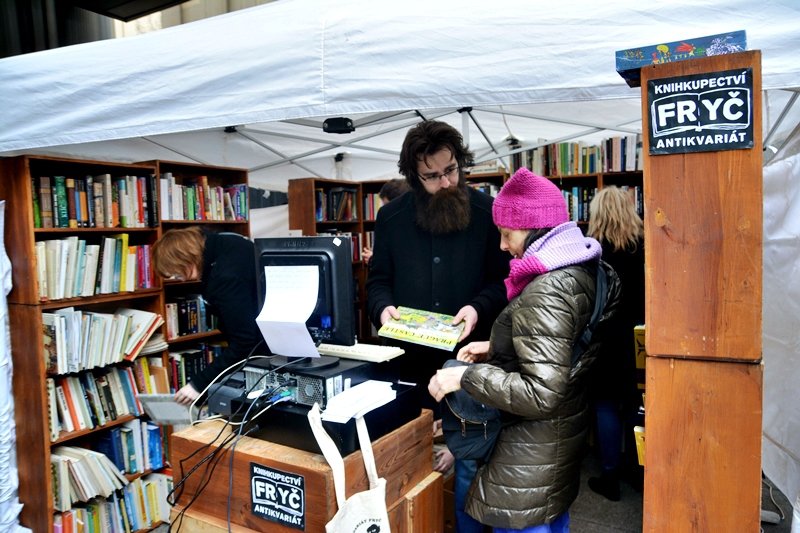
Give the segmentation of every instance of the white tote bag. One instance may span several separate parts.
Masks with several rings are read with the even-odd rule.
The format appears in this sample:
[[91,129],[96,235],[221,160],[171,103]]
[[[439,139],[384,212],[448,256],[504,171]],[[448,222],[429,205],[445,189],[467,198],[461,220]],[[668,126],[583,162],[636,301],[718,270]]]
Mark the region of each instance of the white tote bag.
[[345,490],[345,472],[343,460],[339,451],[331,438],[323,428],[320,416],[319,406],[315,404],[308,414],[310,425],[317,441],[324,456],[331,467],[334,481],[334,486],[338,507],[338,511],[326,525],[326,533],[390,533],[390,529],[385,498],[386,482],[384,478],[378,478],[372,447],[364,419],[360,416],[356,420],[356,428],[369,482],[370,488],[346,499]]

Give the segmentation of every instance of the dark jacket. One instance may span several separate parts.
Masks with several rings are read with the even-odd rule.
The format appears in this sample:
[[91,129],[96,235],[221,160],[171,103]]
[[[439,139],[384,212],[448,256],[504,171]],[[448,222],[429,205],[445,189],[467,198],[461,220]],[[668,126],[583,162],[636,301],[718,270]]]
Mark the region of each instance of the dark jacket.
[[534,278],[517,298],[512,300],[495,321],[490,340],[490,364],[476,364],[467,369],[461,381],[462,387],[477,400],[505,411],[513,421],[503,428],[489,462],[480,468],[468,494],[466,511],[480,522],[491,526],[518,529],[550,522],[568,509],[578,494],[581,463],[590,420],[587,398],[588,371],[597,356],[605,326],[614,312],[619,296],[619,280],[611,270],[607,270],[609,285],[608,299],[589,347],[575,365],[571,366],[572,346],[592,316],[595,294],[594,267],[584,264],[562,268]]
[[628,410],[641,404],[641,396],[636,387],[635,352],[633,327],[644,323],[644,243],[641,239],[634,250],[614,250],[612,245],[606,242],[601,242],[603,259],[613,267],[619,277],[621,285],[621,300],[612,327],[615,332],[603,346],[603,357],[599,358],[597,366],[593,371],[593,395],[595,399],[610,400],[616,402]]
[[[492,220],[491,208],[492,197],[469,188],[471,207],[471,222],[466,230],[449,235],[435,236],[419,228],[415,222],[415,194],[409,192],[382,207],[378,212],[375,228],[375,244],[367,282],[367,309],[371,322],[379,329],[381,313],[386,306],[404,306],[453,315],[468,303],[476,309],[479,319],[475,330],[468,340],[486,339],[495,318],[507,302],[503,280],[508,275],[508,255],[499,249],[499,233]],[[447,358],[454,358],[454,353],[397,342],[406,350],[406,355],[393,362],[403,379],[418,380],[427,389],[428,380]]]
[[199,373],[191,376],[191,384],[199,393],[222,371],[232,364],[245,358],[262,338],[255,321],[259,311],[254,246],[251,240],[234,233],[207,233],[203,258],[203,266],[201,282],[201,293],[206,302],[208,310],[219,318],[219,328],[228,344],[221,356],[216,358],[211,365]]

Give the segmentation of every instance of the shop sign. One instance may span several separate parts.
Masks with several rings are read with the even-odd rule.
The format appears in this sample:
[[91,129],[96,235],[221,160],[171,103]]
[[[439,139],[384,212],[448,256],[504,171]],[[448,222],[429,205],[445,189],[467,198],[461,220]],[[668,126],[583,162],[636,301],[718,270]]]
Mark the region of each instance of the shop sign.
[[251,462],[250,467],[251,506],[252,513],[264,519],[297,529],[305,530],[305,486],[304,477],[293,473],[285,472]]
[[744,149],[753,148],[753,77],[751,68],[649,80],[647,92],[649,139],[649,154],[654,155]]

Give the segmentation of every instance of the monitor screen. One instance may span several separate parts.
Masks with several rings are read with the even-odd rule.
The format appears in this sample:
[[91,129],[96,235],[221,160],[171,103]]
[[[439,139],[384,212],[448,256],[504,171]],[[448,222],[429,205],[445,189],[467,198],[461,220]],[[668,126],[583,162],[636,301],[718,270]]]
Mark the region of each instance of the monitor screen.
[[317,266],[319,273],[319,287],[316,307],[307,321],[306,325],[315,343],[325,343],[351,346],[355,343],[355,326],[354,289],[351,241],[349,237],[328,236],[294,237],[260,238],[255,239],[257,270],[259,274],[259,308],[262,304],[266,290],[264,266]]

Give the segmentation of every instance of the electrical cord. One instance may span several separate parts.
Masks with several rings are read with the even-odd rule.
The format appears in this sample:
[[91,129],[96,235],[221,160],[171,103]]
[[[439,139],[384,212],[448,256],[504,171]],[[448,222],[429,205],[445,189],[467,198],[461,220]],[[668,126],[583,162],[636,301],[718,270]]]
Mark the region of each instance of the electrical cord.
[[[226,504],[226,520],[228,533],[231,533],[231,499],[233,487],[233,476],[235,448],[240,439],[246,434],[261,428],[257,423],[251,426],[246,433],[241,432],[245,428],[244,421],[248,419],[249,411],[257,404],[258,400],[265,393],[263,393],[251,403],[244,415],[242,425],[240,425],[239,430],[231,446],[231,452],[229,457],[228,480],[228,488]],[[289,400],[289,391],[284,390],[270,397],[267,406],[257,413],[251,420],[255,420],[273,406],[281,402]]]
[[[250,410],[256,402],[252,402],[246,411],[238,433],[232,433],[223,440],[217,448],[208,454],[184,474],[184,463],[201,451],[210,447],[218,440],[227,427],[239,424],[226,420],[215,437],[210,441],[204,444],[179,462],[181,478],[168,495],[167,500],[171,505],[175,505],[182,497],[184,484],[190,476],[194,474],[201,465],[213,460],[211,464],[211,471],[207,468],[190,500],[181,510],[178,515],[178,529],[182,521],[183,514],[198,499],[210,480],[210,475],[216,467],[221,457],[227,450],[227,446],[233,441],[258,429],[258,425],[250,428],[242,434]],[[201,398],[208,390],[221,376],[225,375],[227,381],[232,374],[225,373],[237,366],[243,366],[254,358],[264,358],[269,359],[275,356],[252,356],[258,345],[256,345],[244,360],[229,367],[221,372],[203,391],[197,398]],[[274,369],[269,369],[245,392],[249,394],[266,377],[290,364],[293,364],[303,359],[298,359],[286,363]],[[231,414],[231,418],[236,417],[245,404],[241,403],[235,412]],[[281,393],[281,401],[288,397],[288,390]],[[261,394],[271,394],[275,392],[276,388],[265,391]],[[272,405],[272,403],[256,415],[257,418]],[[190,408],[195,409],[196,399]]]

